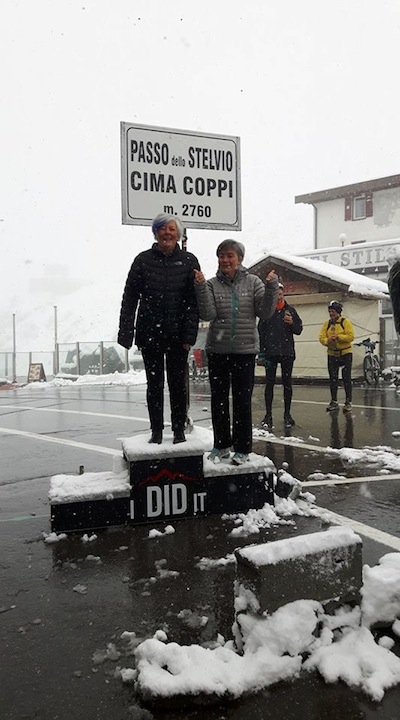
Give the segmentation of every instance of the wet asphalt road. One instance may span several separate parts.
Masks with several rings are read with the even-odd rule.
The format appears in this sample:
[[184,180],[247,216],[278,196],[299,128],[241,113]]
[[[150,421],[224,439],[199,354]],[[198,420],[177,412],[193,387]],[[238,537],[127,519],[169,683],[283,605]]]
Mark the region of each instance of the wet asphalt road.
[[[88,471],[108,470],[120,452],[120,438],[148,431],[144,387],[69,387],[57,389],[24,389],[0,392],[0,638],[0,720],[35,718],[42,720],[129,719],[140,711],[131,689],[114,676],[115,668],[133,666],[120,635],[124,630],[135,631],[139,637],[147,637],[160,627],[168,628],[169,639],[182,643],[211,641],[218,631],[229,638],[233,615],[233,566],[203,572],[195,567],[197,557],[221,558],[240,545],[321,529],[317,519],[297,518],[295,526],[279,526],[241,540],[228,536],[233,524],[216,516],[174,523],[176,534],[148,540],[149,526],[116,529],[98,534],[98,540],[86,545],[77,534],[55,545],[44,544],[41,531],[50,532],[48,496],[49,478],[56,473],[77,473],[81,464]],[[400,540],[398,509],[400,480],[393,474],[369,483],[350,482],[358,476],[376,476],[377,466],[345,467],[339,459],[326,452],[326,447],[400,446],[400,440],[391,434],[400,430],[400,398],[393,389],[355,389],[353,416],[329,416],[325,410],[329,393],[327,387],[295,386],[293,408],[296,427],[285,435],[281,388],[276,388],[274,408],[274,442],[256,441],[253,449],[272,458],[278,468],[286,461],[292,474],[306,483],[310,472],[339,473],[349,478],[349,483],[326,486],[309,485],[319,505],[387,534],[389,545],[375,541],[369,532],[363,539],[363,562],[373,565]],[[155,718],[177,718],[255,720],[266,718],[348,720],[379,718],[386,720],[399,718],[400,687],[387,692],[379,705],[343,685],[329,686],[313,675],[306,675],[292,684],[279,685],[261,694],[225,707],[150,710]],[[208,383],[192,385],[191,414],[195,423],[210,427],[210,403]],[[111,642],[121,657],[95,665],[93,653],[105,650]],[[257,385],[254,394],[254,424],[258,424],[263,416],[263,386]],[[161,579],[157,574],[157,562],[164,559],[166,569],[179,571],[179,576]],[[185,624],[177,615],[184,608],[192,611],[192,624]],[[196,615],[208,615],[206,627],[196,626]],[[87,589],[84,595],[72,589],[81,584]],[[289,436],[305,441],[293,443]],[[91,554],[102,561],[86,559]]]

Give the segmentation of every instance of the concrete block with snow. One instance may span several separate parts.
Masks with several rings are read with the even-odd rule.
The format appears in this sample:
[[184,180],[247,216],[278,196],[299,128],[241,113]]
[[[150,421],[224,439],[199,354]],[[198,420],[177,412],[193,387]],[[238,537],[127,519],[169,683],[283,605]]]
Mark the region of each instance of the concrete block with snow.
[[235,551],[237,562],[237,580],[235,584],[236,610],[240,611],[269,614],[286,604],[297,600],[308,599],[317,600],[326,606],[355,605],[361,602],[360,590],[362,583],[362,540],[351,529],[343,527],[335,527],[326,531],[296,536],[272,542],[244,547]]

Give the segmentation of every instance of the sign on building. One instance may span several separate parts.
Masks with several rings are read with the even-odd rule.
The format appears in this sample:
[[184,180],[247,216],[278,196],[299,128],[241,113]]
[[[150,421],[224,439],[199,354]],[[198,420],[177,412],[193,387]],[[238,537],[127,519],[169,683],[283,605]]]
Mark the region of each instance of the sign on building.
[[240,141],[238,137],[224,136],[147,126],[121,122],[122,224],[150,225],[155,216],[162,212],[178,216],[187,227],[241,231],[240,162]]
[[388,272],[388,264],[391,258],[399,254],[400,246],[400,239],[363,243],[360,242],[349,244],[339,248],[322,248],[306,253],[299,253],[300,257],[319,260],[351,270],[358,272],[362,271],[366,274],[380,270],[384,272]]

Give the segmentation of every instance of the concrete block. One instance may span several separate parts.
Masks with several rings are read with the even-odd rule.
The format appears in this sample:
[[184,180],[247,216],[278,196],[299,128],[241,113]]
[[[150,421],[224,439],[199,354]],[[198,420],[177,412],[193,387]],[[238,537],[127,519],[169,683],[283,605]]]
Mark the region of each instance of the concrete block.
[[297,536],[273,542],[249,546],[236,550],[237,569],[236,596],[249,597],[249,611],[269,614],[274,612],[283,605],[301,599],[314,599],[329,607],[346,604],[360,604],[360,590],[362,583],[362,539],[348,528],[335,527],[326,531]]

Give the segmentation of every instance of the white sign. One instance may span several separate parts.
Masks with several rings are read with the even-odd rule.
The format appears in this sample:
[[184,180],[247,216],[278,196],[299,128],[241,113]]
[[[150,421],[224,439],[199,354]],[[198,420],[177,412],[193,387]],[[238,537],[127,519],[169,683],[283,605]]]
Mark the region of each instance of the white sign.
[[178,216],[186,226],[196,228],[241,230],[240,175],[240,141],[238,137],[223,136],[132,124],[121,121],[122,224],[151,225],[155,216],[162,212]]
[[387,270],[388,260],[391,256],[399,254],[400,240],[384,241],[366,244],[359,243],[335,249],[322,249],[308,253],[304,253],[298,254],[302,257],[322,261],[348,269],[357,271],[379,268]]

